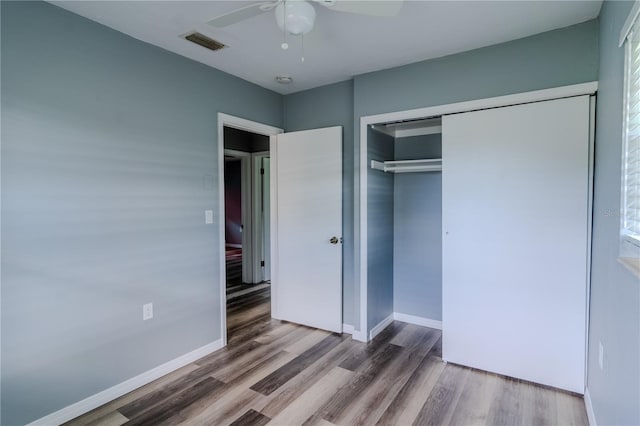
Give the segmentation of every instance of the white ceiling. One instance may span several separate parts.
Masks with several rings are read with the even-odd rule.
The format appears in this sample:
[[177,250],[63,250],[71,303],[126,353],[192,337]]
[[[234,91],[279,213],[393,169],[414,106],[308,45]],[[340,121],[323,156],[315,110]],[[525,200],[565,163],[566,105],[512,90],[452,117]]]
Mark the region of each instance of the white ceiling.
[[[291,93],[348,79],[356,75],[456,53],[511,40],[586,21],[598,15],[603,1],[406,1],[396,17],[372,17],[336,12],[314,4],[317,14],[315,27],[305,38],[305,63],[301,62],[300,37],[289,37],[289,51],[281,51],[282,34],[277,27],[273,11],[221,29],[210,27],[206,22],[220,15],[253,2],[237,1],[52,1],[52,3],[136,38],[208,65],[283,94]],[[185,40],[181,37],[194,29],[229,46],[221,51],[213,52]],[[275,82],[275,75],[291,75],[295,81],[285,86]]]

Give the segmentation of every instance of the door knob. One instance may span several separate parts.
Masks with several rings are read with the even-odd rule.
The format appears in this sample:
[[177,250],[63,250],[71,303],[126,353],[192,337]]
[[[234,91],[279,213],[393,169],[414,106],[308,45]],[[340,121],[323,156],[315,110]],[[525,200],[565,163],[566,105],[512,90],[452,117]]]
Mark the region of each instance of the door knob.
[[330,243],[335,245],[336,244],[340,241],[339,240],[336,236],[332,237],[329,241]]

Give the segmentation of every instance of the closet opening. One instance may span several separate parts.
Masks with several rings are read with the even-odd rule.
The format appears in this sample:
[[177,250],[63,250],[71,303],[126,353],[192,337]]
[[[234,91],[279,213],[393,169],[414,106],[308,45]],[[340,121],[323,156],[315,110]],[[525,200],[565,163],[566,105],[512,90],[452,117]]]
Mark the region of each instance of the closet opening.
[[395,321],[439,329],[428,332],[442,338],[434,351],[448,362],[578,393],[584,391],[588,320],[593,167],[594,93],[598,85],[585,84],[361,117],[357,196],[358,236],[360,331],[354,337],[368,342]]
[[420,325],[441,329],[442,309],[442,128],[441,117],[428,117],[418,119],[372,124],[367,129],[367,147],[368,181],[367,185],[368,273],[368,300],[379,306],[371,306],[367,323],[371,338],[383,328],[389,315],[394,319]]

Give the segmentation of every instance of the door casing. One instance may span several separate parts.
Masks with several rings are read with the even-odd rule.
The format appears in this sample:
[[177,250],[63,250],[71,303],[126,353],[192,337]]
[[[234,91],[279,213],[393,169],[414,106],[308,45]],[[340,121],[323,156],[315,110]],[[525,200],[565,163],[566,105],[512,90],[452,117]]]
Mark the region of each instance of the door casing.
[[[262,166],[262,158],[270,158],[270,150],[261,152],[251,153],[252,187],[252,206],[251,213],[252,217],[251,250],[251,254],[252,260],[251,265],[253,282],[255,283],[270,279],[265,273],[268,260],[268,256],[265,252],[270,250],[270,244],[265,244],[265,229],[270,227],[270,223],[265,220],[263,208],[263,199],[270,197],[270,188],[264,188],[262,184],[262,180],[266,174],[261,174]],[[260,264],[264,261],[264,265]]]

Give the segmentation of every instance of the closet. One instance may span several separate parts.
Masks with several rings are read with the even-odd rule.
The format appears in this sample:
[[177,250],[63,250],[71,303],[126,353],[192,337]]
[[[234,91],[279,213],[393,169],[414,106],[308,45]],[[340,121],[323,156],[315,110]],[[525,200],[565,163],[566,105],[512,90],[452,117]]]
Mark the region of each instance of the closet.
[[[397,319],[408,319],[426,325],[440,327],[442,316],[442,154],[441,119],[432,119],[373,126],[370,131],[369,145],[370,155],[369,199],[373,208],[369,220],[369,259],[377,259],[372,262],[369,276],[377,285],[370,286],[370,300],[376,304],[371,312],[387,312],[391,310]],[[374,315],[372,319],[372,327],[383,319]]]
[[[366,217],[366,301],[368,330],[374,335],[390,315],[396,319],[437,327],[442,320],[443,360],[579,393],[584,393],[591,215],[593,97],[588,94],[443,115],[425,120],[370,125],[367,134]],[[433,131],[426,135],[399,138],[399,128],[417,127],[429,123]]]

